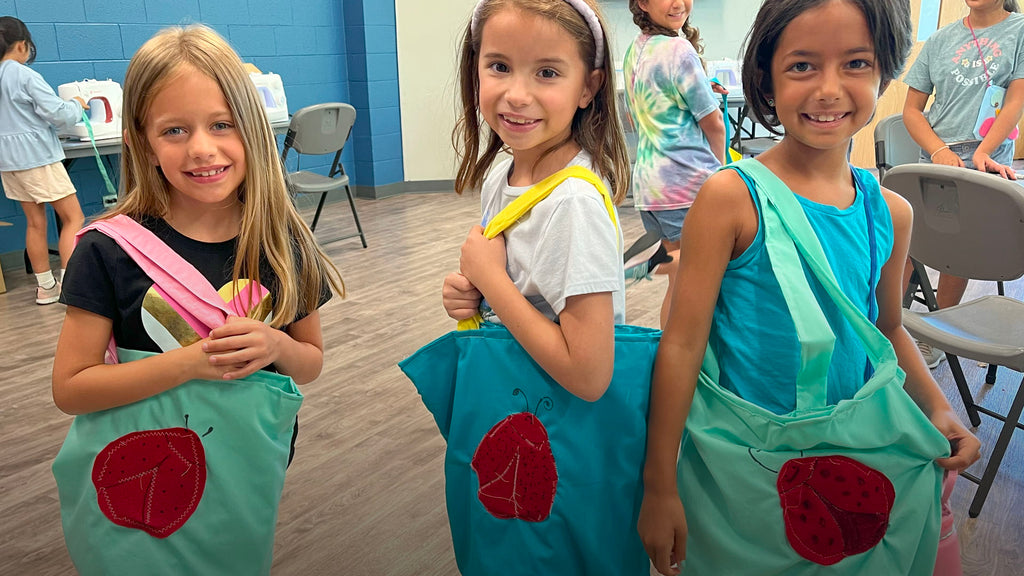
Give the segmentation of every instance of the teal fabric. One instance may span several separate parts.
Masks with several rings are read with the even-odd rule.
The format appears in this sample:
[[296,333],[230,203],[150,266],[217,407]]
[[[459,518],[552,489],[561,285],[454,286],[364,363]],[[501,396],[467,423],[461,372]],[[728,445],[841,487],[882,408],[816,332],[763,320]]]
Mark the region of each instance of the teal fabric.
[[[729,263],[721,284],[720,297],[716,303],[714,323],[709,334],[709,343],[719,359],[722,369],[719,384],[739,396],[776,414],[794,411],[796,403],[793,381],[799,369],[799,348],[796,331],[765,245],[763,210],[752,182],[747,182],[759,215],[758,232],[751,244],[739,257]],[[876,178],[865,170],[851,168],[857,193],[852,205],[842,210],[798,197],[799,205],[815,233],[843,292],[850,297],[857,309],[874,322],[876,313],[870,303],[874,297],[871,289],[892,250],[892,222]],[[837,337],[828,376],[828,403],[833,404],[853,396],[865,381],[864,371],[867,355],[851,326],[806,264],[802,264],[803,274],[810,284],[816,301]],[[873,259],[868,231],[869,218],[876,237]],[[876,263],[871,271],[869,264],[872,260]],[[752,317],[760,319],[755,323],[749,322]]]
[[[290,377],[261,370],[245,379],[222,381],[193,380],[145,400],[109,410],[76,416],[52,468],[57,482],[65,540],[74,566],[81,575],[137,574],[179,576],[185,574],[270,574],[277,510],[283,487],[293,425],[303,397]],[[201,436],[207,470],[205,486],[196,511],[178,530],[161,539],[142,530],[114,524],[101,510],[92,477],[94,462],[107,445],[135,431],[185,428],[187,415],[188,428]],[[137,360],[153,354],[117,349],[121,363]]]
[[[766,243],[799,335],[801,367],[796,379],[796,411],[780,416],[733,394],[718,384],[719,362],[711,348],[706,355],[687,422],[678,467],[678,486],[689,528],[684,574],[742,574],[757,566],[757,574],[895,574],[915,576],[931,576],[938,546],[942,473],[933,459],[949,455],[949,443],[931,424],[902,388],[905,377],[887,340],[839,288],[813,230],[804,217],[795,195],[763,165],[753,159],[734,164],[755,181],[764,216]],[[885,533],[876,545],[826,566],[797,553],[787,535],[787,516],[784,510],[779,472],[793,458],[845,456],[880,473],[891,482],[895,494]],[[853,397],[833,405],[827,402],[826,374],[835,339],[802,272],[801,260],[809,266],[863,343],[875,373]]]
[[[615,370],[609,390],[596,402],[583,401],[562,388],[539,367],[504,327],[484,323],[480,329],[452,332],[427,345],[399,364],[421,395],[448,444],[445,461],[447,509],[457,563],[462,576],[564,574],[596,576],[648,576],[649,562],[635,528],[642,498],[642,471],[646,442],[646,423],[652,367],[661,331],[630,326],[616,326]],[[548,436],[558,478],[550,516],[539,522],[498,518],[487,511],[478,496],[480,482],[470,463],[487,432],[511,414],[535,411]]]

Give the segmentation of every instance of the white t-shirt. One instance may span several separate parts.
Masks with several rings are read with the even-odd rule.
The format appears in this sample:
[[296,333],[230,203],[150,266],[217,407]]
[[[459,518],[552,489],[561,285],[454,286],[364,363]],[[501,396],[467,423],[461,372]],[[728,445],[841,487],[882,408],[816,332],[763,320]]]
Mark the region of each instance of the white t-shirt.
[[[505,231],[508,274],[517,288],[544,316],[555,321],[564,308],[566,297],[591,293],[612,292],[614,324],[623,324],[625,320],[625,290],[620,231],[613,225],[600,194],[592,185],[580,179],[570,178],[554,189],[551,194]],[[530,186],[516,187],[507,184],[512,162],[509,158],[495,166],[485,179],[481,193],[482,213],[486,222],[517,197],[529,190]],[[593,170],[590,155],[582,150],[568,165],[578,165]],[[487,311],[483,316],[490,321],[498,321],[493,312]]]

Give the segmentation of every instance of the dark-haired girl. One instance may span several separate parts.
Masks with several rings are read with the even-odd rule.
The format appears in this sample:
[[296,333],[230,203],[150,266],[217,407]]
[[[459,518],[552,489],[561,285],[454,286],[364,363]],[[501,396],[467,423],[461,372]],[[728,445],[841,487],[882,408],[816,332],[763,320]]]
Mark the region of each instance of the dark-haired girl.
[[[910,10],[907,0],[765,0],[747,39],[743,73],[744,94],[761,124],[784,128],[783,141],[755,159],[787,187],[810,223],[841,290],[891,344],[900,367],[906,372],[905,390],[951,447],[951,456],[936,461],[944,469],[963,469],[979,458],[979,442],[961,422],[931,376],[914,343],[901,324],[902,274],[909,243],[912,212],[908,202],[879,186],[873,175],[849,165],[846,155],[853,136],[871,120],[878,96],[898,73],[911,46]],[[687,517],[683,506],[695,508],[700,502],[682,500],[689,477],[681,473],[688,448],[676,467],[684,425],[705,406],[693,403],[706,350],[711,350],[719,368],[717,387],[771,415],[799,416],[796,382],[802,359],[794,311],[789,310],[781,283],[793,279],[776,275],[770,263],[764,226],[766,209],[758,199],[759,191],[736,170],[723,170],[708,178],[690,211],[682,237],[681,261],[672,306],[657,355],[650,411],[644,497],[638,527],[654,566],[665,575],[683,570],[708,574],[732,573],[718,564],[729,559],[714,550],[745,548],[718,529],[739,522],[761,527],[768,519]],[[813,275],[807,281],[835,339],[825,382],[828,407],[853,398],[867,380],[867,353],[861,339]],[[807,561],[771,573],[846,573]],[[722,491],[718,496],[724,508],[742,509],[750,494]],[[715,469],[714,475],[745,474],[737,461],[735,470]],[[769,573],[763,569],[751,558],[750,573]],[[769,564],[788,552],[779,548],[775,557],[759,559]],[[917,548],[894,551],[916,557]],[[753,411],[746,424],[755,426]]]
[[37,280],[36,304],[50,304],[58,301],[62,288],[50,269],[47,240],[45,203],[51,204],[62,222],[58,247],[63,271],[74,247],[74,237],[84,222],[84,217],[76,196],[76,191],[62,163],[64,153],[54,128],[74,125],[82,115],[85,101],[64,101],[57,96],[41,75],[28,67],[35,59],[36,49],[28,29],[20,19],[4,15],[0,20],[0,137],[0,176],[6,197],[20,203],[26,218],[26,251]]

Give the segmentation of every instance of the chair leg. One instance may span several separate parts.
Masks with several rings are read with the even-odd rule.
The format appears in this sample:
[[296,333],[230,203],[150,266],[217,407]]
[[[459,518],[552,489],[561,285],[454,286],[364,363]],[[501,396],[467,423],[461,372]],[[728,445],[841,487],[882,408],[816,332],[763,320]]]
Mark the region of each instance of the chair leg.
[[995,383],[997,377],[997,373],[998,365],[993,364],[989,364],[986,375],[985,383],[991,385]]
[[1024,379],[1022,379],[1013,403],[1005,418],[1003,426],[992,453],[986,466],[977,491],[969,509],[969,516],[974,519],[979,515],[986,499],[1008,445],[1020,419],[1021,414],[1024,409]]
[[322,193],[316,211],[310,227],[311,232],[314,232],[319,219],[328,194],[327,192]]
[[970,421],[973,427],[980,426],[981,422],[979,413],[973,399],[973,396],[966,382],[958,357],[952,354],[947,353],[947,357],[948,363],[958,390],[960,394]]
[[353,195],[350,188],[347,184],[345,188],[351,210],[363,248],[367,248],[367,244],[364,231],[361,226],[355,204]]

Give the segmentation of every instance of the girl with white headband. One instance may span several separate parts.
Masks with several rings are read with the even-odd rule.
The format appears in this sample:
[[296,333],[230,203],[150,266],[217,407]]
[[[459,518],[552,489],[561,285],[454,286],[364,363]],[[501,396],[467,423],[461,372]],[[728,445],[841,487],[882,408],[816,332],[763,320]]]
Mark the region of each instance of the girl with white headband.
[[[448,443],[446,493],[455,554],[461,574],[649,574],[649,565],[635,526],[639,494],[643,441],[630,450],[620,439],[644,429],[649,376],[636,389],[645,399],[631,427],[603,416],[610,405],[616,417],[632,410],[619,403],[621,383],[620,363],[632,353],[617,354],[616,326],[625,320],[622,239],[615,207],[627,193],[630,166],[615,106],[614,73],[602,20],[593,0],[481,0],[462,41],[459,70],[462,114],[452,136],[460,158],[455,191],[480,190],[484,226],[473,226],[461,249],[460,270],[445,277],[442,295],[445,311],[461,325],[474,319],[473,341],[484,342],[489,334],[511,335],[525,353],[521,372],[485,375],[468,400],[451,407],[450,427],[438,420]],[[529,404],[528,411],[511,416],[517,423],[489,419],[477,430],[478,417],[500,403],[480,399],[501,393],[500,413]],[[491,448],[519,440],[527,443],[500,457]],[[530,198],[543,198],[517,219],[508,215]],[[491,166],[500,151],[511,155]],[[471,472],[462,473],[471,464],[461,458],[473,454]],[[498,223],[516,222],[498,233]]]
[[[586,0],[483,0],[477,5],[462,46],[460,73],[462,115],[453,134],[460,158],[455,191],[480,188],[484,223],[532,186],[568,166],[583,166],[602,178],[616,205],[624,198],[628,185],[628,159],[615,108],[613,73],[603,27],[594,7]],[[450,317],[461,320],[475,316],[484,297],[483,319],[503,323],[544,370],[574,395],[595,401],[609,385],[613,361],[613,325],[624,323],[624,283],[620,233],[609,217],[600,193],[591,184],[572,177],[561,184],[524,219],[493,240],[485,238],[482,225],[472,228],[461,250],[461,270],[445,278],[442,301]],[[487,171],[502,149],[512,155]],[[484,150],[480,152],[481,132],[485,135]]]

